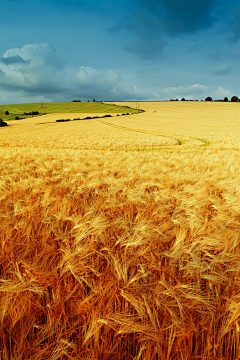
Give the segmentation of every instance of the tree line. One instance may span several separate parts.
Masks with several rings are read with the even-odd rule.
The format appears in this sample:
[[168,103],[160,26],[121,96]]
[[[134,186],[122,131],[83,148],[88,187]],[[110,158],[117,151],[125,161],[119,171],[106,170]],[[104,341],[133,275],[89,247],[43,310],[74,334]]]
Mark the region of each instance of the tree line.
[[[228,97],[225,97],[222,101],[221,99],[219,100],[213,100],[213,98],[209,96],[205,98],[205,101],[212,101],[227,102],[229,101]],[[236,96],[232,96],[230,100],[232,102],[240,102],[240,98],[239,98]],[[199,101],[197,100],[188,100],[184,98],[182,98],[181,101]],[[179,99],[172,99],[169,101],[179,101]],[[203,101],[202,99],[201,101]]]
[[[230,102],[240,102],[240,98],[239,100],[238,96],[232,96],[230,100],[232,101]],[[228,97],[226,97],[222,100],[218,100],[216,101],[221,101],[228,102],[229,101]],[[212,97],[208,97],[204,100],[207,101],[213,101]]]

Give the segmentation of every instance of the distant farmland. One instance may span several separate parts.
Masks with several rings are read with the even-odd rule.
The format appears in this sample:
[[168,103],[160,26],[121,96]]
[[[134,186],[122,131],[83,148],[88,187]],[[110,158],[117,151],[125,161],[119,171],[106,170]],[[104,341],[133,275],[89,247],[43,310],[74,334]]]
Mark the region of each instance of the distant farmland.
[[[15,115],[21,118],[27,118],[32,116],[30,115],[24,116],[24,112],[29,113],[33,111],[38,111],[40,115],[46,114],[63,113],[122,113],[127,111],[127,109],[121,106],[117,106],[113,104],[107,104],[99,102],[63,102],[61,103],[46,103],[42,104],[40,103],[22,104],[0,105],[0,117],[4,120],[10,120],[15,119]],[[138,111],[135,109],[131,109],[131,112],[137,113]],[[5,111],[9,111],[9,115],[5,115]]]
[[[25,360],[60,359],[159,360],[240,359],[240,308],[239,304],[240,290],[240,165],[240,103],[174,102],[139,102],[140,106],[145,112],[125,116],[116,114],[132,112],[132,109],[121,107],[124,111],[115,112],[113,103],[110,111],[84,111],[81,115],[110,113],[113,117],[56,123],[59,113],[8,122],[9,126],[0,129],[1,160],[0,165],[0,316],[0,358]],[[72,119],[81,111],[72,112],[67,109],[66,118],[72,113]],[[135,106],[132,102],[119,103],[115,105]]]

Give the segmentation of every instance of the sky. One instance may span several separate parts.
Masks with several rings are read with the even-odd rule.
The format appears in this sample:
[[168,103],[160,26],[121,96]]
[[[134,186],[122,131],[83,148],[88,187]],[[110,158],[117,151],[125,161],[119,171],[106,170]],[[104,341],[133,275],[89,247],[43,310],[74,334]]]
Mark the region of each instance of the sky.
[[96,101],[160,100],[180,99],[203,100],[209,95],[214,99],[221,99],[235,95],[240,97],[240,0],[105,0],[0,0],[1,19],[0,28],[0,104],[5,104],[79,100],[84,101],[96,99]]

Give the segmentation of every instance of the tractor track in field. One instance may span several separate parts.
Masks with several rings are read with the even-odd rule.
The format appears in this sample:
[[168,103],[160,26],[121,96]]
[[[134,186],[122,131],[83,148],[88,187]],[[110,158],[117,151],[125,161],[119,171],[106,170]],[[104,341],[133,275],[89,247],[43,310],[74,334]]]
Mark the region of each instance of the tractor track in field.
[[[115,124],[102,120],[98,119],[97,121],[102,123],[108,126],[111,126],[120,129],[124,130],[129,131],[137,132],[146,134],[153,135],[161,137],[165,137],[170,139],[174,139],[178,144],[180,146],[184,144],[184,141],[181,140],[173,136],[165,135],[167,134],[158,133],[153,131],[149,131],[140,129],[136,129],[130,128]],[[201,142],[202,144],[199,146],[210,146],[211,143],[209,141],[202,139],[192,137],[188,137],[188,139],[193,139]]]

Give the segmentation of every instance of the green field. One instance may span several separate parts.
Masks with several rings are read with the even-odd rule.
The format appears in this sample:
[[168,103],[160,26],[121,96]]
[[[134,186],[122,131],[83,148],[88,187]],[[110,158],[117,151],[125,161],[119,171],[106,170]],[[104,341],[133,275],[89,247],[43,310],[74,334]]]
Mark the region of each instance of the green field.
[[[134,113],[138,113],[138,110],[131,108],[126,108],[122,106],[118,106],[113,104],[108,104],[96,102],[64,102],[60,103],[47,103],[43,104],[39,103],[21,104],[0,105],[0,118],[5,121],[8,120],[14,120],[16,115],[20,118],[25,118],[32,117],[32,115],[24,115],[24,112],[29,113],[33,111],[38,111],[39,115],[57,113],[124,113],[129,112]],[[5,115],[5,110],[9,111],[9,115]]]

